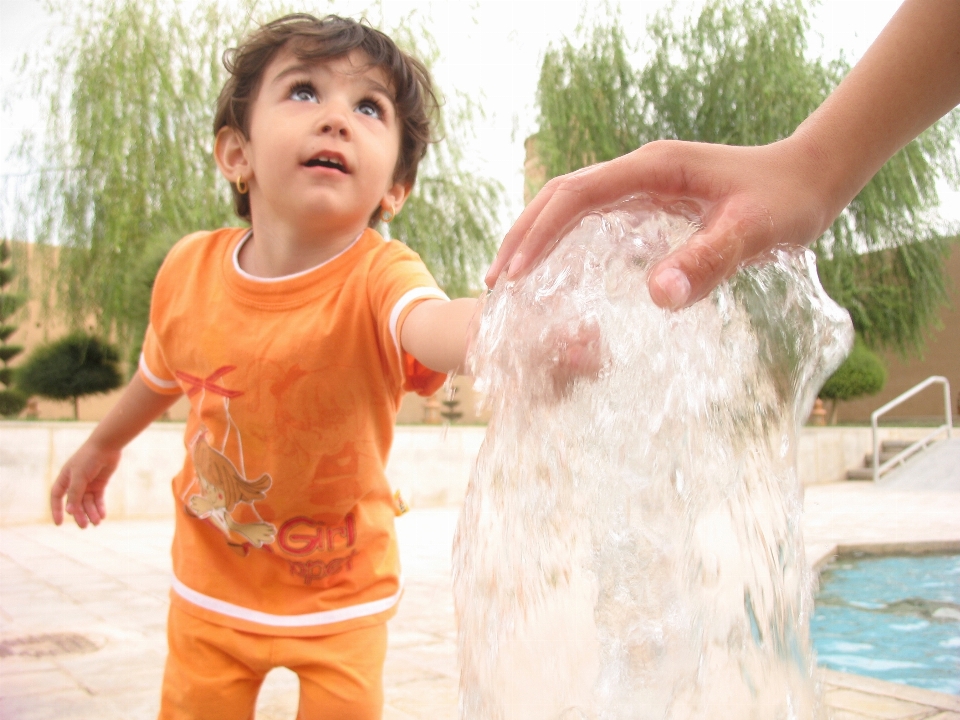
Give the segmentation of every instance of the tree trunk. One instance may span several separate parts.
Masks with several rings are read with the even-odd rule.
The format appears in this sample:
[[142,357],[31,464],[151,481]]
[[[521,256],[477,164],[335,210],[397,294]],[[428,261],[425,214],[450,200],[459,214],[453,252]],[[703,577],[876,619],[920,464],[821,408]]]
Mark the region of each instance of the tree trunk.
[[830,412],[829,417],[828,424],[832,426],[836,425],[838,421],[838,411],[839,401],[834,398],[831,402]]
[[78,401],[79,397],[74,395],[73,400],[74,412],[74,416],[75,420],[79,420],[79,405]]

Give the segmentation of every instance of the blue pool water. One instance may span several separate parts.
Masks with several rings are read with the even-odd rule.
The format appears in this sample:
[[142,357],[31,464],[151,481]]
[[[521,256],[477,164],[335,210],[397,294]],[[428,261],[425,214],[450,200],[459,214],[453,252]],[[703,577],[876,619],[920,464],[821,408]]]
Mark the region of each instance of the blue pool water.
[[908,556],[842,556],[822,570],[811,631],[819,665],[834,669],[960,696],[960,554]]

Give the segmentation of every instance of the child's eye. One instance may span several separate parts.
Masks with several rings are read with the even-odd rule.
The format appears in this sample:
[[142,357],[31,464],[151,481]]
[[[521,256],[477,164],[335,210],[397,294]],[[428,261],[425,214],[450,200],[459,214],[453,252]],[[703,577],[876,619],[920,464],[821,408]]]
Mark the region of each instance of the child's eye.
[[383,110],[381,104],[374,100],[367,99],[359,103],[357,107],[357,112],[376,119],[383,119]]
[[317,100],[317,96],[315,90],[310,84],[303,83],[299,83],[290,90],[290,98],[293,100],[303,102],[312,102]]

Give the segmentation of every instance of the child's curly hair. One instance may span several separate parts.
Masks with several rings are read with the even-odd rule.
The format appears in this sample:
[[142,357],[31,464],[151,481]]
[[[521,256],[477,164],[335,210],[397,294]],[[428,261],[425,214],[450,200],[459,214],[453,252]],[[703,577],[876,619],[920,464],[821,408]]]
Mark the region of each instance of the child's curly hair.
[[[429,71],[421,62],[405,53],[385,34],[363,23],[333,15],[320,19],[308,14],[292,14],[277,19],[261,27],[245,38],[238,46],[224,52],[223,63],[230,75],[217,100],[214,122],[214,135],[224,127],[233,127],[249,138],[250,108],[258,93],[264,70],[282,48],[288,47],[298,59],[308,61],[341,58],[358,49],[367,57],[371,66],[382,69],[391,83],[401,136],[399,155],[393,181],[413,185],[418,166],[432,140],[432,121],[437,111],[438,103]],[[235,209],[240,218],[250,220],[249,196],[232,187]]]

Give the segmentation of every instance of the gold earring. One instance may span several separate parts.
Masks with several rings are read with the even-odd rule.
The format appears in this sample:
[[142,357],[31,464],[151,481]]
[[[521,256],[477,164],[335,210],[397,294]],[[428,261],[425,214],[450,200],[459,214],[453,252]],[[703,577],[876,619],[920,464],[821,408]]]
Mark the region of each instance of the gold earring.
[[380,217],[383,222],[388,224],[394,219],[395,215],[392,210],[382,209],[381,212]]
[[238,193],[242,195],[247,194],[248,190],[248,186],[244,181],[241,175],[239,174],[235,184]]

